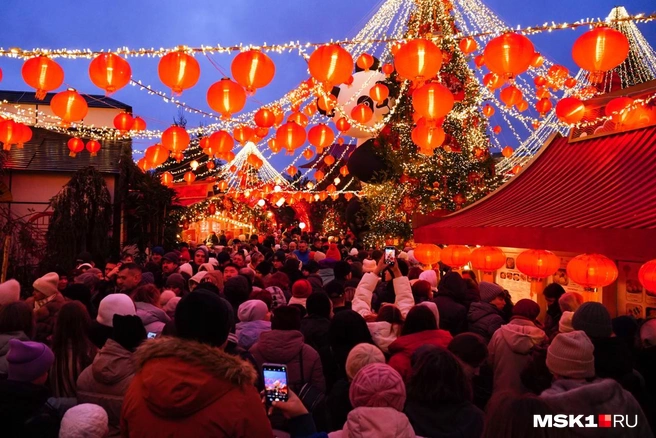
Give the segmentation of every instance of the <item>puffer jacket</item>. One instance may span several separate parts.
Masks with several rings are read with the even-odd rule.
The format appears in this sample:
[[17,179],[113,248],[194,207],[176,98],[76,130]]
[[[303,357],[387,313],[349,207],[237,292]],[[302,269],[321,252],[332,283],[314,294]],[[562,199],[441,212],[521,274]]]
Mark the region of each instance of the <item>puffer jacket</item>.
[[522,383],[520,375],[530,360],[530,353],[534,346],[539,345],[547,339],[544,331],[539,328],[532,322],[526,319],[514,318],[507,324],[500,327],[494,334],[488,346],[489,355],[488,360],[494,370],[494,392],[511,390],[519,394],[530,392]]
[[[67,300],[61,293],[57,292],[54,298],[38,309],[34,311],[36,326],[34,341],[44,343],[49,345],[51,336],[53,332],[58,312]],[[34,297],[30,297],[25,301],[32,308],[34,308]]]
[[138,348],[134,355],[137,372],[126,394],[121,415],[121,434],[125,437],[272,437],[273,433],[257,390],[253,385],[257,377],[252,365],[219,349],[192,341],[169,337],[164,337],[147,341]]
[[391,367],[398,371],[406,383],[409,381],[412,373],[411,359],[414,352],[419,348],[425,345],[432,345],[444,348],[446,349],[453,338],[449,332],[437,329],[439,330],[427,330],[411,334],[398,337],[393,343],[389,345],[389,351],[391,357],[388,363]]
[[95,357],[93,364],[85,369],[80,375],[77,381],[77,395],[79,403],[91,403],[99,405],[105,409],[108,415],[110,432],[110,436],[119,436],[120,432],[119,428],[121,408],[125,394],[135,373],[135,369],[132,359],[132,353],[110,338]]
[[30,341],[29,337],[22,331],[15,332],[9,332],[0,334],[0,376],[6,376],[7,372],[7,363],[6,356],[9,351],[9,341],[13,339],[17,339],[21,341]]
[[484,412],[468,401],[457,403],[448,402],[444,403],[434,403],[408,400],[404,409],[405,413],[418,436],[436,438],[481,438],[484,426]]
[[155,334],[159,335],[164,327],[171,319],[166,313],[165,311],[151,304],[142,302],[136,302],[135,304],[137,316],[141,319],[147,332],[157,333]]
[[384,407],[358,407],[350,412],[342,430],[330,433],[328,436],[332,438],[414,438],[416,435],[406,415],[392,408]]
[[236,324],[236,335],[238,340],[237,344],[242,348],[247,350],[251,348],[251,346],[257,342],[262,332],[271,331],[271,321],[256,320],[254,321],[240,322]]
[[468,331],[481,335],[488,343],[491,339],[493,334],[505,323],[501,312],[498,308],[491,304],[486,302],[480,301],[471,304],[467,318],[468,318]]
[[[287,364],[288,384],[293,391],[298,393],[305,383],[310,383],[322,391],[326,392],[326,386],[319,354],[311,347],[305,344],[302,332],[294,330],[273,330],[261,333],[259,340],[249,350],[257,363],[260,373],[263,363]],[[301,357],[303,364],[303,371],[301,374]]]
[[[365,318],[373,314],[371,305],[373,293],[379,280],[378,276],[372,273],[365,273],[357,287],[352,303],[352,309],[357,312]],[[399,334],[399,327],[395,327],[391,324],[384,321],[367,323],[371,335],[374,342],[383,352],[387,353],[390,344],[396,340]],[[395,296],[395,304],[399,309],[404,319],[415,303],[410,283],[407,277],[399,277],[392,280]]]

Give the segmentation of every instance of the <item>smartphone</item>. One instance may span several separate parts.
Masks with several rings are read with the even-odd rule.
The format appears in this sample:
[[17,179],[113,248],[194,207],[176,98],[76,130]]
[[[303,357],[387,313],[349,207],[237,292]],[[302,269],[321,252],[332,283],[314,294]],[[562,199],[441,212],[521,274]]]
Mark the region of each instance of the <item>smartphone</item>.
[[271,404],[274,401],[280,401],[284,402],[288,400],[287,371],[287,366],[283,364],[264,363],[262,367],[265,389],[265,397],[267,404]]
[[388,265],[394,265],[395,263],[395,256],[396,248],[392,246],[387,246],[384,251],[385,263]]
[[148,332],[147,334],[147,338],[150,339],[154,338],[158,335],[154,332]]

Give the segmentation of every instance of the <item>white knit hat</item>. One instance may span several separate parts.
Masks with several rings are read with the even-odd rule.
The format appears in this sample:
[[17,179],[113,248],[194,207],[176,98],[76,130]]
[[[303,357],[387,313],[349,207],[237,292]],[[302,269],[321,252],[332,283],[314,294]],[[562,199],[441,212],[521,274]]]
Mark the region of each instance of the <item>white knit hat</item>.
[[172,290],[164,290],[161,294],[159,303],[161,307],[163,307],[167,304],[169,300],[177,296],[176,295]]
[[371,259],[364,259],[362,263],[363,265],[363,272],[373,272],[376,268],[377,264],[375,260]]
[[15,302],[19,301],[20,297],[20,284],[14,279],[10,279],[0,285],[0,306],[2,306]]
[[121,293],[114,294],[111,294],[102,299],[99,305],[97,318],[97,322],[105,326],[113,327],[113,319],[114,315],[120,315],[124,316],[129,315],[136,315],[136,311],[134,303],[129,296]]
[[564,311],[559,321],[559,333],[568,333],[574,331],[574,329],[572,326],[572,319],[575,312],[569,311]]
[[353,347],[349,353],[345,365],[347,377],[352,380],[359,370],[368,365],[374,363],[385,363],[385,357],[382,351],[377,346],[366,343],[360,343]]
[[546,365],[553,374],[565,377],[581,379],[595,377],[594,354],[594,346],[586,334],[580,330],[575,330],[568,333],[561,333],[557,335],[547,349]]
[[192,277],[194,275],[192,266],[188,263],[183,263],[179,268],[179,270],[181,274],[183,273],[188,274],[189,277]]
[[103,438],[107,436],[109,432],[108,425],[108,416],[105,410],[101,407],[95,404],[84,403],[73,407],[67,410],[62,419],[59,431],[59,438]]
[[41,277],[34,281],[33,288],[37,291],[48,297],[53,295],[58,292],[59,275],[54,272],[50,272]]

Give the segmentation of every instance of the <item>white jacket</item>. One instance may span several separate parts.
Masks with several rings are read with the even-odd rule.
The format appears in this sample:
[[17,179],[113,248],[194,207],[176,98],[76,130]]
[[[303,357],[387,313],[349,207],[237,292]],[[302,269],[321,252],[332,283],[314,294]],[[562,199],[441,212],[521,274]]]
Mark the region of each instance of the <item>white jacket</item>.
[[[372,296],[378,282],[380,280],[378,276],[372,273],[365,273],[358,285],[352,303],[352,309],[364,317],[373,314],[371,307]],[[398,327],[394,327],[389,323],[385,321],[367,323],[370,332],[374,342],[383,352],[388,353],[388,346],[399,336]],[[404,319],[415,303],[410,284],[408,278],[404,276],[393,279],[393,285],[395,293],[395,304],[399,309]]]

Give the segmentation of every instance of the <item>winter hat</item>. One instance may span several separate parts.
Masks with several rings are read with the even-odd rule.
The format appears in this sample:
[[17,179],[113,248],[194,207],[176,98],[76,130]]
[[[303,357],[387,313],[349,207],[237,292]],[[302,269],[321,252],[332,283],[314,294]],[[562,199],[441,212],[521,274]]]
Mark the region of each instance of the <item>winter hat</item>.
[[224,344],[227,339],[230,330],[232,319],[232,312],[228,303],[212,292],[201,290],[190,294],[181,299],[175,311],[175,325],[178,337],[192,340],[218,347]]
[[113,316],[117,314],[120,315],[136,315],[136,311],[134,303],[129,296],[121,293],[117,293],[115,294],[111,294],[102,299],[98,308],[98,314],[96,320],[101,324],[108,327],[113,327]]
[[100,279],[97,274],[94,273],[90,270],[86,272],[75,277],[74,282],[76,283],[85,285],[89,290],[94,290],[100,281]]
[[219,264],[218,260],[216,258],[212,257],[211,256],[208,260],[208,262],[214,269],[218,268]]
[[161,294],[159,303],[161,307],[165,307],[168,302],[168,301],[176,296],[175,292],[174,292],[170,290],[164,290]]
[[561,333],[557,335],[549,346],[547,352],[546,364],[551,373],[560,376],[579,379],[595,377],[594,354],[594,346],[584,331],[576,330],[568,333]]
[[176,252],[168,252],[163,256],[163,260],[166,260],[178,265],[180,261],[179,256]]
[[569,311],[574,312],[583,304],[584,300],[583,296],[576,292],[567,292],[561,296],[558,300],[559,306],[562,312]]
[[103,438],[107,436],[109,432],[108,423],[108,416],[105,410],[96,404],[84,403],[73,407],[67,410],[62,419],[59,431],[59,438]]
[[209,254],[207,247],[204,246],[204,245],[200,245],[202,246],[197,247],[193,252],[195,258],[195,254],[199,251],[202,251],[205,257],[204,256],[205,261],[207,261],[209,257],[208,258]]
[[481,300],[482,301],[489,303],[494,299],[500,295],[504,293],[503,288],[497,284],[489,282],[479,282],[479,289]]
[[190,286],[192,282],[198,284],[196,285],[200,284],[202,279],[207,275],[207,271],[199,271],[198,273],[191,277],[191,278],[189,281]]
[[640,329],[640,338],[641,342],[644,347],[651,347],[656,346],[656,319],[649,319],[644,323]]
[[325,259],[326,258],[326,254],[322,253],[324,252],[317,251],[315,252],[314,253],[313,260],[316,262],[320,262],[320,261]]
[[142,279],[141,284],[144,285],[153,285],[155,284],[155,280],[154,275],[152,272],[143,272],[142,275]]
[[347,377],[352,380],[359,370],[368,365],[376,363],[385,364],[385,357],[382,351],[377,346],[366,343],[360,343],[352,348],[348,355],[345,366]]
[[0,306],[2,306],[15,302],[19,301],[20,297],[20,285],[16,279],[10,279],[0,285]]
[[429,308],[435,317],[436,322],[439,329],[440,316],[439,318],[439,311],[436,304],[432,301],[425,301],[416,305],[419,306],[423,306]]
[[185,290],[185,281],[181,274],[176,273],[172,273],[174,274],[169,275],[166,281],[166,287],[169,288],[177,288],[181,290]]
[[540,306],[535,302],[529,299],[520,299],[514,306],[512,311],[512,315],[526,318],[533,321],[537,318],[540,312]]
[[161,246],[157,246],[152,248],[152,254],[156,254],[159,255],[164,256],[165,253],[164,248],[160,247]]
[[31,382],[42,376],[48,372],[54,361],[54,355],[51,349],[44,344],[30,341],[21,341],[17,339],[11,339],[9,342],[9,351],[6,356],[7,364],[8,380],[24,382]]
[[485,339],[480,335],[473,333],[462,333],[455,336],[449,344],[448,349],[462,361],[474,368],[481,366],[488,356],[488,349]]
[[559,333],[568,333],[574,331],[574,329],[572,326],[572,319],[575,312],[569,311],[563,311],[559,323]]
[[367,273],[368,272],[373,272],[376,268],[377,264],[375,260],[371,259],[366,259],[362,261],[363,267],[363,272]]
[[214,266],[211,263],[207,262],[209,263],[204,263],[200,265],[199,269],[199,273],[200,272],[206,271],[209,272],[214,270]]
[[33,286],[34,289],[48,297],[53,295],[58,292],[59,275],[54,272],[50,272],[34,281]]
[[408,254],[404,251],[402,251],[398,254],[397,259],[408,260]]
[[244,322],[249,322],[254,321],[265,320],[268,310],[266,303],[265,304],[263,300],[256,299],[246,301],[239,306],[238,311],[238,317],[239,321]]
[[364,367],[357,372],[351,384],[349,392],[349,396],[351,403],[354,408],[361,407],[390,407],[402,412],[406,399],[405,385],[402,378],[398,372],[388,365],[380,363],[374,363]]
[[595,302],[586,302],[577,309],[572,318],[572,325],[575,330],[583,330],[589,338],[606,338],[612,336],[612,326],[611,317],[607,309],[603,304]]
[[312,285],[306,280],[301,279],[296,281],[292,286],[291,292],[293,297],[298,298],[308,298],[312,292]]
[[192,277],[194,275],[192,266],[188,263],[183,263],[185,264],[180,265],[179,270],[181,274],[186,274],[190,277]]
[[341,259],[341,254],[337,246],[337,244],[333,243],[329,244],[329,248],[326,253],[326,258],[332,259],[338,261],[342,260]]
[[250,286],[247,278],[241,275],[236,276],[228,279],[224,284],[224,290],[223,292],[226,299],[236,308],[244,302],[248,300],[251,292]]
[[419,276],[419,279],[422,280],[429,282],[431,286],[431,289],[435,291],[437,290],[438,283],[437,276],[436,272],[434,270],[430,269],[431,270],[426,270],[422,272]]
[[357,248],[353,247],[349,252],[349,255],[352,256],[357,256],[359,252]]
[[170,299],[163,308],[163,309],[170,318],[174,318],[176,309],[181,299],[182,298],[177,296]]

